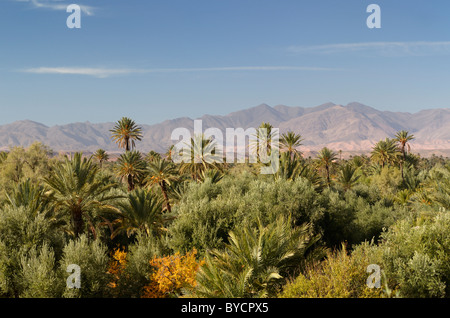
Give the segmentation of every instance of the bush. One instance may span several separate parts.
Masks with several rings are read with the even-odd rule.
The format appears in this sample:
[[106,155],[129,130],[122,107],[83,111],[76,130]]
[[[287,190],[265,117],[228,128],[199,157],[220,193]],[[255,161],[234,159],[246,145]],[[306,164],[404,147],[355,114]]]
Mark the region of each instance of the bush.
[[135,241],[129,245],[126,251],[120,249],[116,249],[115,254],[122,250],[121,254],[127,256],[118,265],[118,260],[112,260],[112,264],[116,264],[119,269],[118,278],[114,280],[116,290],[113,293],[122,297],[140,297],[142,292],[142,288],[150,283],[150,276],[153,269],[149,261],[160,256],[171,253],[162,239],[146,235],[139,231]]
[[78,239],[73,240],[66,245],[63,251],[63,255],[60,266],[60,271],[64,273],[66,278],[71,274],[66,272],[69,265],[73,264],[78,265],[81,269],[81,288],[66,288],[62,297],[76,298],[101,297],[107,295],[107,288],[110,278],[107,273],[108,261],[107,248],[97,240],[93,241],[89,241],[85,235],[81,235]]
[[63,242],[62,236],[57,232],[51,230],[51,225],[49,221],[43,213],[36,213],[29,207],[22,207],[5,206],[0,212],[0,277],[6,277],[0,281],[0,292],[6,295],[13,296],[19,296],[22,292],[23,286],[27,286],[22,283],[20,273],[22,272],[21,261],[23,257],[28,257],[32,251],[39,250],[45,245],[52,248],[53,252],[56,253],[53,248],[61,246]]
[[183,290],[190,290],[196,286],[196,275],[199,269],[203,265],[203,261],[197,261],[196,256],[197,252],[194,248],[194,250],[182,256],[178,251],[174,254],[159,258],[155,257],[148,262],[152,266],[153,270],[150,276],[150,283],[143,288],[142,298],[157,298],[178,297],[183,294]]
[[345,245],[339,250],[334,252],[329,252],[325,260],[311,266],[302,274],[298,276],[285,286],[284,290],[280,294],[280,298],[353,298],[380,297],[381,293],[381,289],[371,289],[367,286],[366,282],[369,275],[366,271],[368,265],[372,264],[373,260],[371,260],[370,255],[366,250],[361,249],[349,255]]
[[36,248],[31,249],[27,256],[21,256],[21,272],[19,275],[20,284],[22,285],[20,297],[31,298],[52,298],[61,296],[64,285],[64,279],[60,272],[57,271],[56,264],[55,255],[51,247],[45,244],[40,249]]
[[228,241],[228,232],[232,230],[237,226],[256,225],[258,219],[267,224],[276,220],[277,216],[292,217],[293,224],[301,224],[306,222],[314,224],[319,222],[323,216],[323,209],[320,202],[321,198],[314,190],[310,182],[302,178],[294,181],[279,179],[275,181],[271,180],[254,180],[249,183],[236,177],[227,176],[220,182],[216,184],[206,183],[191,186],[181,201],[173,208],[178,217],[169,228],[171,248],[176,251],[185,252],[196,248],[201,256],[209,249],[222,248]]
[[416,218],[401,220],[381,235],[382,240],[379,245],[384,270],[388,279],[398,286],[401,297],[450,297],[450,211],[433,214],[423,214]]

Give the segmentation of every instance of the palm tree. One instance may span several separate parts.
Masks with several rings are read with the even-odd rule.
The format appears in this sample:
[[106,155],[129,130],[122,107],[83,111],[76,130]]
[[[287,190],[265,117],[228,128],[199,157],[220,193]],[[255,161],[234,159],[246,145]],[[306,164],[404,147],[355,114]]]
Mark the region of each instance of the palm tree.
[[152,150],[147,154],[145,159],[149,162],[151,162],[155,160],[156,159],[161,159],[161,154],[160,154],[157,152],[153,150]]
[[137,180],[145,173],[146,164],[142,157],[141,152],[134,150],[132,151],[128,151],[120,155],[116,163],[115,168],[116,174],[121,180],[126,179],[128,184],[128,191],[132,191],[135,187],[136,180]]
[[337,159],[337,154],[333,151],[326,147],[323,147],[318,154],[318,163],[320,167],[325,167],[327,179],[327,184],[330,185],[330,168],[334,163]]
[[108,161],[109,160],[109,156],[107,152],[103,149],[99,149],[92,155],[99,161],[100,167],[101,169],[102,167],[102,165],[104,161]]
[[216,152],[216,141],[211,138],[205,138],[203,134],[199,134],[191,138],[188,149],[184,148],[181,156],[183,163],[181,164],[180,173],[189,173],[194,181],[199,181],[201,176],[202,172],[208,169],[220,169],[220,166],[216,163],[221,162],[221,154]]
[[164,160],[166,159],[156,158],[148,165],[147,173],[148,172],[146,180],[149,185],[158,184],[160,187],[166,203],[166,207],[169,212],[171,212],[171,208],[168,195],[168,191],[167,187],[171,186],[172,182],[179,179],[177,170],[174,164],[170,161]]
[[213,184],[218,182],[223,179],[224,175],[225,174],[221,171],[217,169],[213,168],[214,169],[209,169],[203,170],[200,176],[201,183],[202,182],[204,182],[208,180]]
[[166,159],[170,161],[172,161],[172,156],[174,151],[175,145],[170,145],[167,150],[165,154],[164,154]]
[[117,143],[120,148],[125,148],[126,151],[130,151],[130,150],[135,148],[135,142],[136,140],[140,141],[142,138],[142,128],[136,125],[136,123],[131,119],[127,117],[122,117],[115,125],[113,129],[109,130],[112,134],[112,139]]
[[294,155],[295,156],[301,156],[301,152],[296,149],[297,148],[302,145],[302,136],[291,131],[288,131],[288,132],[281,135],[280,143],[282,150],[284,150],[288,152],[290,156]]
[[30,179],[28,179],[18,184],[10,193],[6,193],[6,197],[5,204],[10,205],[17,208],[17,207],[22,206],[26,207],[35,214],[46,212],[46,209],[49,203],[48,198],[45,197],[45,188],[41,185],[36,185],[32,183]]
[[276,221],[265,226],[258,219],[256,226],[250,224],[237,228],[229,233],[229,242],[224,249],[210,251],[206,255],[205,265],[201,267],[197,279],[198,286],[193,292],[200,297],[225,297],[229,298],[272,297],[277,293],[277,285],[281,279],[289,277],[294,272],[305,265],[308,260],[313,261],[324,255],[324,249],[315,246],[319,240],[318,236],[313,235],[309,224],[304,224],[293,229],[290,221],[280,217]]
[[164,224],[164,218],[162,212],[162,200],[158,198],[150,191],[142,189],[136,189],[130,192],[129,192],[125,199],[119,203],[117,205],[121,218],[119,227],[114,230],[111,236],[113,238],[120,232],[125,230],[128,237],[139,230],[145,232],[147,236],[151,235],[153,231],[160,231]]
[[278,171],[274,174],[275,179],[276,178],[282,178],[288,180],[294,180],[301,174],[303,167],[299,159],[295,157],[292,157],[290,152],[287,151],[280,154],[280,163]]
[[[256,154],[259,160],[265,156],[270,156],[271,152],[273,138],[274,140],[277,136],[277,131],[273,129],[273,127],[270,123],[262,122],[260,126],[256,130],[254,137],[254,141],[251,142],[249,146],[256,150]],[[259,152],[263,149],[263,153]],[[261,161],[266,161],[265,159]]]
[[[81,153],[75,153],[71,160],[66,156],[65,161],[55,165],[52,172],[48,177],[44,178],[45,184],[48,189],[47,195],[53,206],[56,214],[70,215],[72,227],[70,231],[76,238],[83,232],[84,222],[84,218],[91,219],[88,215],[95,212],[110,211],[114,210],[113,206],[109,204],[113,199],[117,199],[120,196],[110,194],[110,190],[116,185],[112,183],[105,184],[102,179],[96,177],[99,170],[97,166],[89,159],[83,158]],[[93,229],[92,223],[90,228]]]
[[395,140],[399,145],[400,150],[403,156],[403,160],[400,160],[400,164],[402,179],[404,180],[403,164],[406,160],[406,155],[408,154],[406,153],[410,151],[410,146],[409,141],[413,140],[414,139],[414,135],[409,135],[409,131],[402,130],[396,133],[394,141]]
[[384,169],[385,165],[394,163],[398,158],[399,152],[396,145],[396,140],[387,138],[384,140],[380,140],[373,148],[371,155],[371,160],[382,165],[380,166]]
[[350,163],[346,163],[346,164],[340,167],[339,172],[338,182],[341,184],[346,191],[352,188],[352,186],[356,183],[360,176],[355,175],[357,168],[356,168]]
[[409,141],[415,139],[414,135],[409,135],[409,132],[404,130],[397,132],[394,140],[399,143],[399,148],[405,160],[407,152],[409,152],[411,148],[410,147]]

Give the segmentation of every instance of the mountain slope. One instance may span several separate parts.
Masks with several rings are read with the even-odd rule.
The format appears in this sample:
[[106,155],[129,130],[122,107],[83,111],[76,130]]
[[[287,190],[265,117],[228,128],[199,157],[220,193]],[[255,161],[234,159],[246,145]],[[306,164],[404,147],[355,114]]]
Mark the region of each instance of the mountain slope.
[[[368,106],[354,102],[345,106],[328,103],[314,107],[291,107],[283,105],[272,107],[265,104],[228,114],[224,116],[208,115],[201,116],[203,130],[214,127],[225,133],[226,128],[256,128],[263,122],[268,122],[280,129],[281,133],[291,130],[303,136],[304,151],[316,151],[324,146],[343,151],[368,151],[378,140],[394,136],[397,131],[406,129],[417,138],[411,144],[414,150],[450,150],[450,109],[434,109],[424,110],[414,114],[402,112],[380,111]],[[6,150],[13,146],[28,146],[35,141],[39,141],[49,146],[55,151],[94,151],[101,148],[111,152],[120,151],[111,140],[109,131],[115,123],[75,123],[50,127],[27,120],[0,126],[0,149]],[[168,146],[177,142],[170,140],[171,134],[175,128],[186,128],[193,133],[193,120],[186,117],[166,121],[153,125],[137,122],[143,129],[143,140],[137,143],[138,148],[146,153],[151,150],[165,152]]]

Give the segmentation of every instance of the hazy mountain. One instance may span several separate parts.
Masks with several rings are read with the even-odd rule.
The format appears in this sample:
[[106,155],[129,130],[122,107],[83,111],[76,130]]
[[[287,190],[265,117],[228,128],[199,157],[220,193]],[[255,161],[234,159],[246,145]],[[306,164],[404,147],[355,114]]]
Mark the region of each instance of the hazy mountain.
[[[278,127],[282,133],[291,130],[304,136],[303,150],[313,152],[324,146],[328,146],[335,150],[362,152],[370,150],[374,143],[387,137],[393,137],[396,132],[403,129],[407,130],[417,138],[411,144],[415,152],[430,153],[428,152],[445,153],[450,151],[450,108],[424,110],[416,113],[381,111],[356,102],[345,106],[328,103],[314,107],[292,107],[283,105],[271,106],[264,104],[223,116],[215,115],[205,115],[201,117],[203,130],[212,127],[220,129],[225,136],[225,128],[244,128],[257,127],[263,122],[270,122],[274,127]],[[4,150],[14,146],[28,146],[35,141],[39,141],[49,146],[55,151],[94,151],[100,148],[113,152],[118,151],[117,146],[111,140],[109,131],[115,123],[76,123],[49,127],[33,121],[24,120],[0,126],[0,148]],[[193,132],[193,119],[184,117],[166,121],[153,125],[147,125],[136,120],[143,129],[143,140],[137,143],[138,148],[145,152],[152,150],[164,152],[170,144],[176,143],[170,140],[172,131],[176,128],[186,128]]]

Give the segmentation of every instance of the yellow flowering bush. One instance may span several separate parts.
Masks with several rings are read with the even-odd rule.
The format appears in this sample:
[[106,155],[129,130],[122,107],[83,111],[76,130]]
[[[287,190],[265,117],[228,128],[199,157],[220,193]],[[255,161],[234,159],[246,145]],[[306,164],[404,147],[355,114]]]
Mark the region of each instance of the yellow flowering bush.
[[112,278],[112,279],[108,285],[108,287],[112,288],[113,289],[117,288],[118,286],[119,281],[125,270],[127,265],[127,255],[126,251],[119,248],[116,248],[113,252],[111,256],[112,259],[110,260],[108,270],[108,274],[110,274]]
[[144,287],[142,295],[143,298],[163,298],[177,296],[181,294],[183,288],[193,288],[196,284],[196,275],[200,267],[204,264],[204,260],[197,261],[196,256],[197,252],[194,248],[194,250],[184,255],[182,255],[178,252],[172,255],[160,258],[155,258],[150,261],[150,265],[155,269],[150,276],[150,284]]

